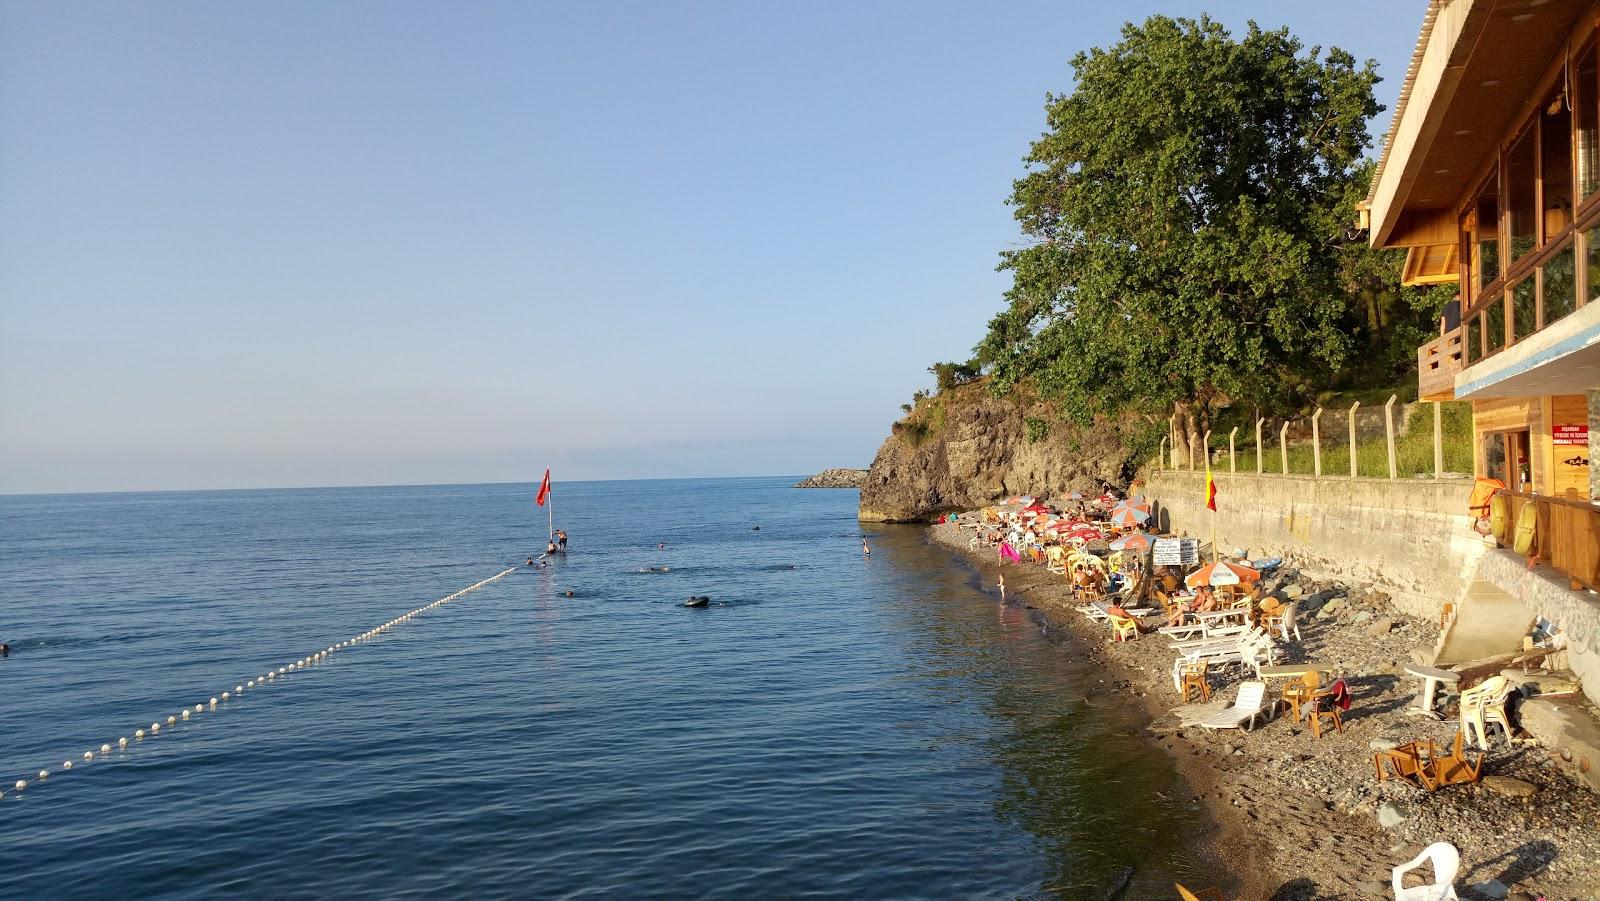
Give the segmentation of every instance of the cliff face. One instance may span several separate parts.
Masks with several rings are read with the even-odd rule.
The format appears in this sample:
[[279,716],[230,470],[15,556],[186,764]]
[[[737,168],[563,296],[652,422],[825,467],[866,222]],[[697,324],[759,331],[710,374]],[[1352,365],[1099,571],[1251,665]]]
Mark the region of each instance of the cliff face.
[[1131,450],[1115,425],[1084,429],[1062,419],[1053,408],[1019,391],[1005,398],[993,398],[981,384],[951,389],[921,403],[898,424],[880,449],[861,487],[860,520],[875,522],[910,522],[926,520],[946,511],[978,507],[1012,494],[1061,495],[1073,489],[1098,491],[1107,486],[1122,486],[1128,481]]

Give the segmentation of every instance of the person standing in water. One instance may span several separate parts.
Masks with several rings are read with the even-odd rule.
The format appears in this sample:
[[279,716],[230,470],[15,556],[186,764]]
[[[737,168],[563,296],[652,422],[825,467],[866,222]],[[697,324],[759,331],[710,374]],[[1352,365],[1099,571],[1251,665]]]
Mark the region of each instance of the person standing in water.
[[869,546],[865,537],[863,537],[862,542],[862,548],[864,556],[870,557],[871,551]]
[[568,541],[568,537],[564,530],[556,530],[555,534],[560,550],[565,551]]

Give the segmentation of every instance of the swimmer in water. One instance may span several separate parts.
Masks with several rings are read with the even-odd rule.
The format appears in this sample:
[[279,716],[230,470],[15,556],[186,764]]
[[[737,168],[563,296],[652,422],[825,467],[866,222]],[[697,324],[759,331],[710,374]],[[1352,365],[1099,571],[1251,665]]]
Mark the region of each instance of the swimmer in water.
[[871,551],[866,539],[863,537],[862,544],[862,548],[864,556],[870,557]]
[[0,643],[0,657],[8,657],[11,650],[9,644]]
[[534,566],[536,562],[534,558],[530,556],[527,560],[526,563],[527,566]]

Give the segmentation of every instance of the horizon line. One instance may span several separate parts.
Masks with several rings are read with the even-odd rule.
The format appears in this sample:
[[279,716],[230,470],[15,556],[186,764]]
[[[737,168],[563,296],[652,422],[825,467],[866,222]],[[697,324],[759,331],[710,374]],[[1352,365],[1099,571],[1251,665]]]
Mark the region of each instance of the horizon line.
[[[0,489],[0,497],[37,497],[89,495],[243,492],[252,491],[306,491],[393,488],[497,486],[525,484],[519,481],[412,483],[408,482],[343,485],[266,486],[214,488],[114,489],[75,489],[48,491],[15,491]],[[637,478],[603,478],[566,480],[572,484],[623,482],[685,481],[698,480],[742,480],[792,478],[796,474],[768,474],[739,476],[692,476]],[[536,488],[540,480],[536,478],[526,483]],[[553,486],[562,482],[552,479]]]

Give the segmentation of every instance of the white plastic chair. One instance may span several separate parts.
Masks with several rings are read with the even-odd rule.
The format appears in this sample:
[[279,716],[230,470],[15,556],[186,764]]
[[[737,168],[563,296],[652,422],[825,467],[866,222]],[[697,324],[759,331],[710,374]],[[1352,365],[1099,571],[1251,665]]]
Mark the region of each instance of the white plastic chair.
[[[1453,883],[1460,867],[1460,857],[1458,849],[1450,842],[1437,842],[1425,848],[1415,859],[1392,869],[1392,887],[1397,901],[1459,901]],[[1431,862],[1434,875],[1432,884],[1408,888],[1402,886],[1405,874],[1420,867],[1425,862]]]
[[1459,704],[1461,727],[1468,741],[1478,748],[1488,749],[1490,745],[1487,724],[1492,722],[1502,725],[1509,743],[1512,734],[1506,707],[1511,688],[1505,676],[1496,675],[1487,679],[1473,688],[1462,691]]
[[1287,641],[1291,632],[1297,641],[1302,640],[1296,619],[1298,601],[1287,603],[1280,614],[1266,618],[1269,635],[1275,628],[1281,640]]
[[1212,729],[1241,728],[1247,721],[1253,727],[1267,713],[1265,698],[1265,683],[1257,681],[1241,682],[1234,704],[1199,723],[1203,728]]

